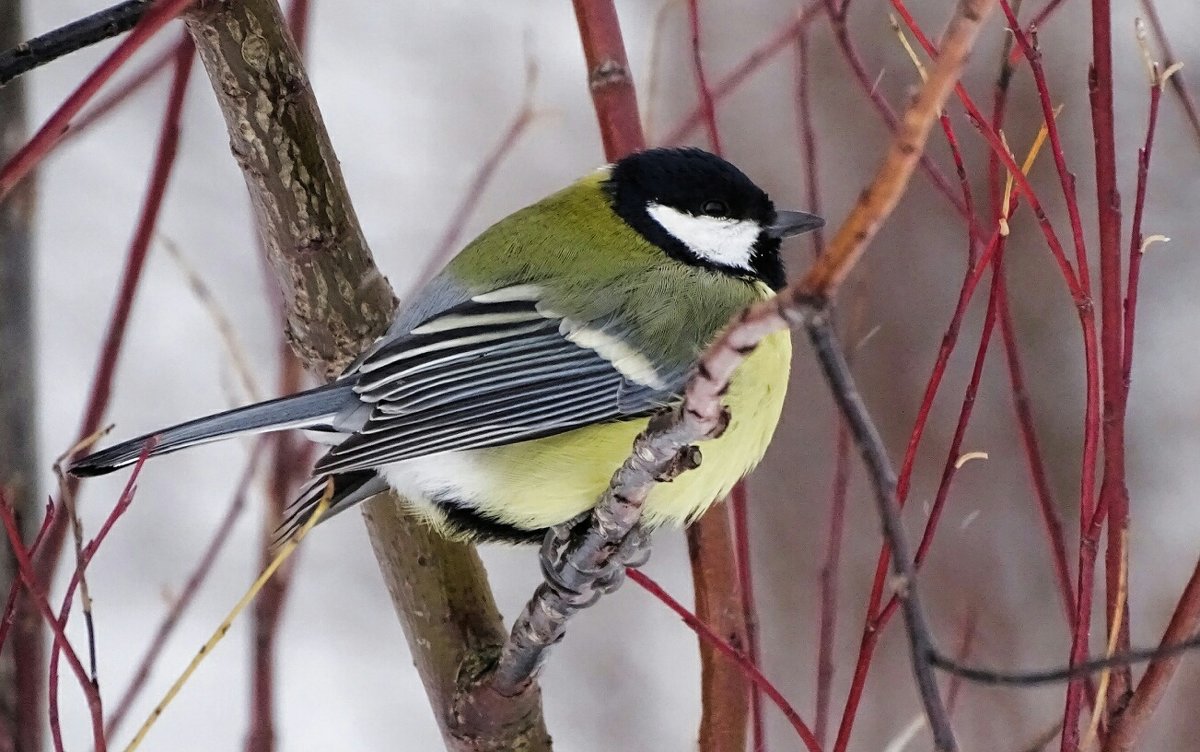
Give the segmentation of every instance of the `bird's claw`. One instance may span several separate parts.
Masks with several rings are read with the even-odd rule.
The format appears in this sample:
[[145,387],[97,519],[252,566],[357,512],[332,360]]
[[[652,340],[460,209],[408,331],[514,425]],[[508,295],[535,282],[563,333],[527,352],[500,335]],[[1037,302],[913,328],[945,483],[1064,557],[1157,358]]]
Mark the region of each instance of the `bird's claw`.
[[630,531],[602,565],[593,569],[576,567],[567,557],[571,541],[591,512],[548,529],[543,542],[539,558],[543,576],[547,584],[561,596],[571,601],[579,608],[585,608],[593,604],[603,595],[617,590],[624,581],[626,567],[640,567],[648,561],[651,552],[649,531],[639,524]]

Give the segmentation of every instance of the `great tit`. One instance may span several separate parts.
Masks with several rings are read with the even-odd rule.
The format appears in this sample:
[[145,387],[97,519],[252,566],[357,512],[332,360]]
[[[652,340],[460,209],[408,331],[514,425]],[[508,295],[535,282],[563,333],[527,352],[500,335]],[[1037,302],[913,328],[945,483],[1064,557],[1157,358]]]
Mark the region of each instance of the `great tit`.
[[[391,487],[403,497],[419,517],[452,539],[541,542],[548,528],[568,521],[595,505],[651,415],[677,403],[701,353],[738,311],[773,294],[785,284],[780,239],[823,226],[813,214],[776,210],[768,195],[728,161],[698,149],[649,149],[624,158],[497,222],[467,246],[400,310],[388,330],[334,382],[315,389],[179,424],[92,454],[70,467],[78,477],[104,474],[137,461],[148,438],[156,437],[153,456],[232,436],[288,429],[306,429],[314,439],[333,446],[316,464],[313,477],[286,511],[280,534],[286,537],[309,518],[332,478],[329,517]],[[699,516],[760,461],[778,422],[788,379],[791,346],[787,331],[768,336],[738,369],[724,398],[733,418],[722,436],[701,443],[702,465],[652,490],[644,507],[643,522],[651,528],[667,523],[685,524]]]

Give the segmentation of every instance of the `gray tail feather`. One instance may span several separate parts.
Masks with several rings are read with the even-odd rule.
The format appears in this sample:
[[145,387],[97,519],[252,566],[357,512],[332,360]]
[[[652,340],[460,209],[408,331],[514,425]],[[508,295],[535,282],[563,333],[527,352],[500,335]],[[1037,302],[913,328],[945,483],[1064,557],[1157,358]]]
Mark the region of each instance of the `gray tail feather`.
[[154,456],[168,453],[192,446],[244,434],[260,433],[297,428],[311,428],[329,424],[336,415],[354,404],[356,399],[350,383],[336,382],[309,391],[243,407],[196,419],[124,442],[92,454],[73,463],[68,472],[81,477],[102,475],[133,463],[140,457],[149,439],[157,440],[149,454]]

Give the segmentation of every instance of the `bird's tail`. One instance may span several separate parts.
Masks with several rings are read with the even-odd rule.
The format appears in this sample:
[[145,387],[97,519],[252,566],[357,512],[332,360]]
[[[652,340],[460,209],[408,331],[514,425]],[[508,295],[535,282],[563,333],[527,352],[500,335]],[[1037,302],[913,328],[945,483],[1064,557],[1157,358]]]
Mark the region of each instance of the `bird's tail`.
[[102,475],[133,463],[141,456],[147,441],[157,439],[149,454],[154,456],[168,453],[192,446],[244,434],[251,434],[298,428],[318,428],[331,426],[334,418],[357,402],[351,384],[344,382],[336,382],[312,390],[203,417],[133,439],[94,453],[73,463],[69,470],[71,474],[82,477]]

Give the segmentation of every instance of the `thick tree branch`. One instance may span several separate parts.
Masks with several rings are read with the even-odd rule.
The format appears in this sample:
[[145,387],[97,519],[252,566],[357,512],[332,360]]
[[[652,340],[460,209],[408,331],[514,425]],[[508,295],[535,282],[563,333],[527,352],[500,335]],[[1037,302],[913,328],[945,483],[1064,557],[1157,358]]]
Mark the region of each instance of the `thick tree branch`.
[[[232,150],[244,172],[263,245],[282,288],[290,342],[307,366],[330,378],[386,328],[396,304],[390,287],[375,265],[352,207],[337,162],[297,50],[274,0],[232,0],[198,6],[185,19],[211,80],[228,127]],[[446,541],[404,513],[393,496],[367,502],[365,515],[376,555],[449,750],[548,749],[536,685],[522,695],[521,710],[471,738],[459,733],[460,723],[449,705],[461,666],[499,648],[505,635],[480,562],[472,547]]]

